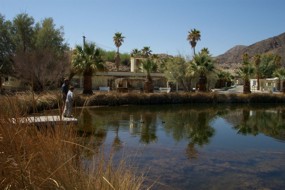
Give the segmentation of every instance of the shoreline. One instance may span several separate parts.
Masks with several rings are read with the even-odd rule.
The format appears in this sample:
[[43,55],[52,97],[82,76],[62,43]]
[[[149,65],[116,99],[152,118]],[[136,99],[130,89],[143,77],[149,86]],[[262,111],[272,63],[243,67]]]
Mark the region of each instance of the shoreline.
[[[253,93],[249,94],[235,93],[222,93],[212,92],[208,93],[192,92],[182,92],[160,93],[129,93],[107,92],[96,92],[92,95],[75,94],[74,106],[77,107],[106,106],[114,106],[137,105],[153,105],[176,104],[207,104],[211,105],[226,104],[271,104],[278,104],[285,103],[285,94],[273,93]],[[61,94],[57,91],[52,91],[39,94],[28,93],[24,94],[11,96],[2,96],[0,100],[18,102],[18,106],[25,112],[30,113],[34,113],[52,109],[59,109],[62,104],[61,99]]]

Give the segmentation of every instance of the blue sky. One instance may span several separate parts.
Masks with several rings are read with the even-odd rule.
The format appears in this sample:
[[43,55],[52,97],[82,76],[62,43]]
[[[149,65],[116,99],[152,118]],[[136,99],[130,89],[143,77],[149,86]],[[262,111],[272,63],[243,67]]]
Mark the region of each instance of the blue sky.
[[0,0],[0,13],[5,16],[6,20],[12,20],[17,14],[26,13],[31,16],[38,22],[49,17],[53,18],[57,28],[63,25],[64,31],[64,36],[68,44],[73,47],[77,44],[82,45],[82,36],[84,35],[88,41],[94,42],[100,47],[106,50],[115,50],[115,46],[113,42],[114,33],[121,32],[126,38],[119,51],[129,53],[133,48],[141,49],[145,46],[149,46],[154,53],[167,53],[173,55],[192,55],[193,52],[189,43],[186,39],[189,31],[194,28],[200,30],[201,34],[201,38],[196,47],[196,52],[205,47],[209,49],[211,54],[215,56],[223,53],[236,45],[250,45],[261,40],[278,35],[285,32],[285,0]]

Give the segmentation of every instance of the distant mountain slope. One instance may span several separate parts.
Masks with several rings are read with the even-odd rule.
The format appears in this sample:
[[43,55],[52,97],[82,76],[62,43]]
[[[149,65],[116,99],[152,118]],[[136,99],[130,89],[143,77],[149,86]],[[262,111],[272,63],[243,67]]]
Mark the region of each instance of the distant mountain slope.
[[251,57],[257,54],[272,53],[280,55],[282,58],[282,64],[285,65],[285,33],[280,34],[280,35],[263,40],[248,46],[245,46],[239,45],[232,48],[223,54],[216,57],[216,59],[221,68],[228,69],[236,69],[242,61],[242,57],[244,53],[248,53],[250,57]]

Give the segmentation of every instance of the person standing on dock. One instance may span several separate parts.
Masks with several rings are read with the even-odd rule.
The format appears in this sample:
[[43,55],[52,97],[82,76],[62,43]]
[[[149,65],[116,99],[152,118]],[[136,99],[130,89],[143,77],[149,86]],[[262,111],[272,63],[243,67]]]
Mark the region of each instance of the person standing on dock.
[[75,87],[71,86],[70,85],[69,90],[66,97],[65,105],[63,115],[65,117],[70,117],[68,118],[74,117],[70,114],[72,113],[72,109],[74,98],[73,92],[74,88]]
[[65,78],[63,83],[61,87],[61,94],[62,102],[60,102],[61,106],[60,107],[60,111],[62,114],[65,107],[65,105],[67,94],[69,90],[69,80],[66,78]]
[[61,87],[62,95],[62,99],[64,103],[65,103],[68,91],[69,91],[69,81],[66,77],[64,80],[64,82]]

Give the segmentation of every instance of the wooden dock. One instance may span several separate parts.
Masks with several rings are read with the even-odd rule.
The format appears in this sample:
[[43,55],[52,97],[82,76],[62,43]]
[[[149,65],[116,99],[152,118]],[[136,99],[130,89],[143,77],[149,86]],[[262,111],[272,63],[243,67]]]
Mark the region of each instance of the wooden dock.
[[50,126],[61,125],[66,125],[77,124],[78,122],[79,121],[75,118],[72,118],[62,117],[58,115],[52,115],[50,116],[34,116],[17,118],[13,118],[12,121],[13,123],[18,124],[32,124],[38,126],[47,126],[52,125]]

